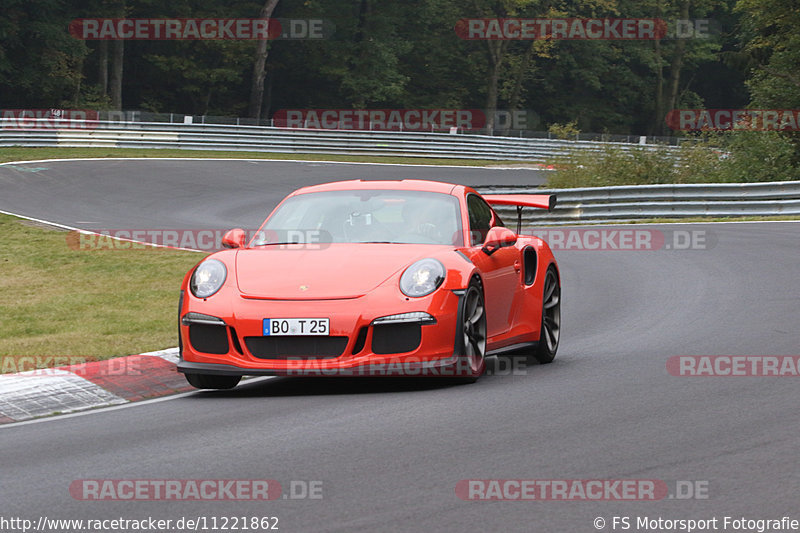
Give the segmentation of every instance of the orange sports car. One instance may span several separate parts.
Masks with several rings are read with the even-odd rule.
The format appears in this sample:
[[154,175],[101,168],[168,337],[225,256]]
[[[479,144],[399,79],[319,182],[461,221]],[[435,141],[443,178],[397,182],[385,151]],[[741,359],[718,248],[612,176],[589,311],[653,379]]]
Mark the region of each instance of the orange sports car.
[[[243,375],[326,376],[434,376],[474,382],[485,372],[487,356],[515,349],[545,364],[555,358],[560,336],[560,281],[557,263],[547,243],[537,237],[520,234],[523,206],[551,209],[556,203],[553,195],[482,195],[467,186],[420,180],[386,181],[341,181],[302,188],[285,197],[250,239],[242,228],[229,231],[222,240],[226,248],[203,259],[183,278],[179,309],[179,342],[181,357],[178,368],[193,387],[208,389],[234,388]],[[493,208],[493,204],[517,205],[517,232],[508,229]]]

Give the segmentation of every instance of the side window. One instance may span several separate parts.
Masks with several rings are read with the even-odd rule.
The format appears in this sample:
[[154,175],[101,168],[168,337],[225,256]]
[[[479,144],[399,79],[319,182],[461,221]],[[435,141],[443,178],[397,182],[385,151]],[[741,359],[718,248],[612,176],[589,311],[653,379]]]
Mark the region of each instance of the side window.
[[467,203],[469,219],[471,244],[474,245],[482,244],[485,240],[487,234],[491,226],[492,220],[492,211],[488,204],[479,197],[471,193],[467,199]]

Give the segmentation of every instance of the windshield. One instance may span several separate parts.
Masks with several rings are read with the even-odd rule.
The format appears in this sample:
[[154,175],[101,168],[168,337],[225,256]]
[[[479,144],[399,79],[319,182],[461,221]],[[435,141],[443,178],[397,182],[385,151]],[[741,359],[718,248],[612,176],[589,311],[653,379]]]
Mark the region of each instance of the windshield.
[[253,242],[254,246],[300,242],[367,243],[406,243],[463,246],[463,237],[458,198],[442,193],[413,191],[377,190],[358,190],[309,193],[288,198],[264,224]]

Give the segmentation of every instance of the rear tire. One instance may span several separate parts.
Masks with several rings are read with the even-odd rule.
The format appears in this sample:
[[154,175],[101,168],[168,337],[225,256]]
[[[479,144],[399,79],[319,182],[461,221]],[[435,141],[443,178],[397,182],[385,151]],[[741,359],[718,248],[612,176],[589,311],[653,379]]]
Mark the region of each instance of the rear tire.
[[194,387],[200,389],[219,389],[224,390],[233,388],[238,384],[242,376],[209,375],[211,374],[190,374],[186,373],[185,377],[189,384]]
[[535,360],[542,364],[547,364],[553,361],[556,355],[560,339],[561,311],[561,292],[559,279],[555,267],[550,266],[547,271],[544,282],[542,306],[542,317],[539,342],[532,354]]

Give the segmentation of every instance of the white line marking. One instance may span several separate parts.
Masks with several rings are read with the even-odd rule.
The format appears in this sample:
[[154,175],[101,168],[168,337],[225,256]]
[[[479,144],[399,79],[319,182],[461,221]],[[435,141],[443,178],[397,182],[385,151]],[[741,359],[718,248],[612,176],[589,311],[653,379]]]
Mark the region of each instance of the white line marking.
[[178,364],[180,355],[179,354],[179,349],[180,348],[176,347],[150,352],[139,354],[134,354],[137,355],[152,356],[159,357],[163,359],[176,365]]
[[172,247],[169,246],[130,239],[104,234],[80,228],[65,225],[16,213],[0,210],[0,214],[3,214],[20,218],[47,225],[81,233],[107,237],[115,240],[128,242],[162,248],[167,248],[177,250],[204,253],[209,252],[190,248]]
[[46,374],[41,371],[33,370],[0,377],[0,413],[9,418],[22,421],[42,416],[49,416],[58,412],[67,412],[80,411],[97,407],[122,403],[128,401],[99,385],[72,372],[58,369],[46,369]]
[[[61,415],[51,416],[29,420],[4,424],[0,425],[0,430],[7,428],[54,421],[102,413],[139,406],[182,398],[202,392],[197,390],[152,399],[135,402],[130,402],[119,405],[102,406],[78,412]],[[279,376],[261,376],[248,379],[243,384],[257,383],[278,377]]]
[[554,171],[553,169],[521,167],[496,166],[450,165],[443,165],[400,163],[382,163],[312,160],[277,159],[223,158],[197,158],[181,157],[177,158],[161,157],[127,157],[99,158],[74,158],[19,161],[0,163],[0,167],[34,163],[63,162],[92,161],[234,161],[257,162],[280,162],[314,164],[372,165],[383,166],[400,166],[434,168],[456,168],[461,169],[468,168],[498,170],[520,170],[543,171]]

